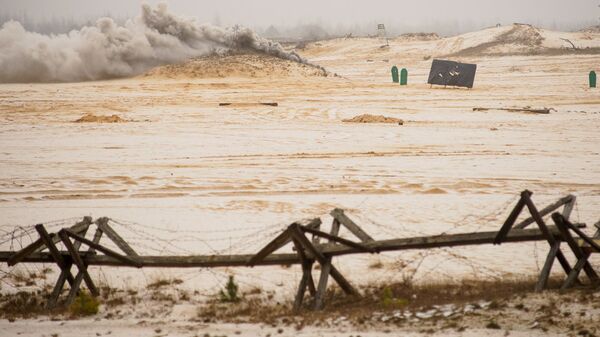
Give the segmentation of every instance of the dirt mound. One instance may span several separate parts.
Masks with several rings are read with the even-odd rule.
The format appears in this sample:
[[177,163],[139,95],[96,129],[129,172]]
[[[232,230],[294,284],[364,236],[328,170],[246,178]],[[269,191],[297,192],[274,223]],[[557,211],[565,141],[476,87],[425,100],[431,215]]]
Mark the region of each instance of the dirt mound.
[[363,114],[363,115],[356,116],[350,119],[345,119],[341,121],[349,123],[386,123],[403,125],[404,121],[400,119],[391,117],[387,117],[382,115]]
[[269,55],[256,53],[248,53],[244,54],[214,55],[204,57],[194,58],[184,63],[167,65],[155,68],[148,72],[143,76],[147,77],[168,78],[204,78],[247,77],[255,78],[270,77],[288,77],[298,76],[302,77],[317,76],[326,76],[329,74],[322,68],[317,66],[295,62]]
[[74,121],[72,122],[77,123],[118,123],[129,122],[117,115],[105,116],[100,116],[89,113]]
[[575,54],[600,54],[600,35],[589,32],[559,32],[542,29],[526,24],[516,23],[510,26],[495,27],[440,40],[436,49],[442,54],[448,56],[495,56],[518,55],[552,55]]
[[541,49],[545,38],[536,27],[525,24],[513,24],[512,28],[504,32],[492,37],[489,41],[485,42],[457,51],[452,55],[461,56],[489,55],[512,54],[524,54],[533,53]]
[[421,32],[417,33],[409,33],[401,34],[399,37],[400,39],[414,41],[427,41],[436,40],[440,39],[440,36],[436,33],[428,33]]

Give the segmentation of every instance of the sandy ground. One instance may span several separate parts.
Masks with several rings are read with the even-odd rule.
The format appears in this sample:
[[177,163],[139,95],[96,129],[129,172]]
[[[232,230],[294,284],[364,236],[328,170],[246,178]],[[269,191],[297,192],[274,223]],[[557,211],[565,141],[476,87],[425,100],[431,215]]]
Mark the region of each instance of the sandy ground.
[[[301,54],[339,76],[324,77],[283,75],[276,77],[177,78],[168,79],[145,76],[130,79],[66,84],[0,84],[0,227],[4,229],[46,221],[52,229],[86,215],[111,217],[123,225],[117,229],[142,253],[169,254],[254,253],[290,222],[319,215],[329,224],[328,212],[335,207],[343,208],[375,238],[405,237],[413,235],[498,229],[521,190],[531,189],[539,207],[571,192],[579,197],[573,220],[595,223],[600,217],[600,97],[597,89],[587,89],[587,73],[599,65],[597,55],[464,57],[457,60],[479,64],[474,89],[432,88],[425,83],[433,55],[441,41],[392,41],[390,48],[381,48],[375,39],[339,39],[311,44]],[[398,280],[408,272],[417,282],[432,278],[491,277],[529,275],[538,271],[548,248],[543,243],[475,247],[340,258],[334,263],[357,284]],[[270,267],[249,269],[187,270],[141,270],[93,268],[91,275],[114,287],[141,288],[157,278],[180,277],[186,286],[208,296],[222,288],[228,274],[235,274],[244,289],[258,287],[276,292],[283,299],[291,300],[301,273],[297,268]],[[0,322],[0,328],[26,336],[49,335],[54,328],[60,336],[85,335],[89,321],[57,322],[43,320]],[[155,327],[142,327],[126,320],[115,322],[94,322],[95,331],[119,331],[118,335],[153,333]],[[473,107],[504,107],[508,106],[554,107],[550,115],[526,114],[500,111],[474,112]],[[363,114],[383,115],[404,120],[404,125],[342,123],[346,119]],[[128,123],[72,123],[88,113],[110,116],[116,114]],[[391,83],[390,66],[409,69],[409,86],[403,87]],[[254,325],[248,328],[224,327],[224,335],[233,335],[239,329],[250,335],[274,334]],[[278,102],[278,107],[248,104],[219,107],[221,102],[243,103]],[[188,335],[187,324],[177,320],[167,325],[185,332],[168,335]],[[339,336],[337,332],[316,330],[308,335]],[[13,292],[18,289],[4,282],[1,291]],[[381,261],[383,268],[369,271],[368,265]],[[23,272],[37,271],[42,267],[23,266]],[[376,332],[360,332],[361,336],[380,335]],[[464,336],[481,334],[468,330]]]

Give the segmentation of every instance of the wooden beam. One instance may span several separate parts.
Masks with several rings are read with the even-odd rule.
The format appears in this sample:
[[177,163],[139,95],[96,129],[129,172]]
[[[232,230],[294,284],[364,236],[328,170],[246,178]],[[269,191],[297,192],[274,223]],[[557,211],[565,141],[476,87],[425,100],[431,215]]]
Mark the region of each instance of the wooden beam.
[[[6,261],[9,266],[13,266],[17,264],[26,257],[31,254],[39,252],[46,248],[41,238],[39,238],[30,244],[19,251],[15,253],[14,252],[12,257],[6,260]],[[91,222],[91,217],[84,217],[82,221],[78,223],[71,227],[74,231],[79,232],[83,229],[88,227]],[[60,242],[60,238],[59,238],[53,234],[49,234],[54,244]]]
[[572,212],[576,203],[576,196],[572,195],[569,196],[571,196],[571,200],[566,203],[563,209],[563,210],[562,214],[564,218],[568,220],[569,219]]
[[561,287],[561,290],[564,290],[570,288],[576,280],[577,280],[580,273],[584,266],[588,263],[588,259],[590,255],[590,253],[584,253],[584,255],[580,258],[578,260],[571,271],[568,275],[565,281]]
[[40,247],[44,247],[44,243],[43,243],[42,239],[37,239],[37,240],[20,250],[16,252],[11,252],[11,256],[6,260],[8,266],[13,266],[21,262],[27,257],[36,252]]
[[289,226],[288,228],[280,234],[274,239],[270,242],[250,259],[247,264],[251,267],[258,264],[268,256],[272,253],[280,248],[292,240],[291,231]]
[[99,218],[96,222],[98,227],[105,233],[107,237],[117,245],[126,255],[131,256],[139,256],[131,247],[108,223],[109,218],[103,217],[105,218]]
[[79,270],[78,274],[76,277],[75,282],[71,288],[66,304],[69,305],[72,301],[76,293],[79,289],[81,280],[77,280],[83,278],[88,288],[93,296],[98,296],[99,292],[92,279],[87,271],[87,264],[84,262],[68,236],[68,230],[62,229],[64,230],[59,231],[58,235],[67,249],[71,257],[73,262]]
[[114,251],[99,244],[78,235],[67,230],[62,230],[58,233],[64,233],[75,240],[79,241],[95,250],[99,251],[124,263],[138,268],[142,268],[142,263],[138,261],[133,257],[121,255]]
[[[589,245],[593,248],[595,249],[595,251],[600,253],[600,239],[593,239],[588,236],[583,232],[571,223],[568,220],[564,219],[563,223],[569,228],[575,232],[580,238],[580,240]],[[578,246],[582,247],[584,245],[577,242]]]
[[[575,195],[568,195],[558,200],[552,204],[547,206],[539,211],[540,216],[543,217],[551,213],[562,206],[571,203],[573,200],[574,205]],[[535,222],[534,217],[529,217],[513,227],[515,229],[524,229],[531,224]]]
[[546,288],[547,284],[554,261],[558,252],[560,248],[560,241],[556,241],[554,245],[552,245],[550,250],[548,254],[544,265],[540,273],[537,284],[536,283],[535,290],[536,292],[540,292]]
[[[575,228],[574,226],[568,227],[568,221],[559,213],[553,213],[552,218],[562,235],[563,240],[567,242],[573,253],[578,260],[580,260],[586,255],[583,251],[577,244],[569,231],[569,228]],[[586,259],[583,263],[583,269],[591,281],[595,281],[599,279],[599,277],[593,268]],[[571,269],[565,274],[569,275],[571,273]]]
[[521,193],[521,196],[517,203],[505,221],[501,228],[498,232],[496,237],[493,244],[500,244],[505,241],[507,235],[512,228],[516,220],[522,211],[525,205],[524,195],[531,192],[526,190]]
[[[546,238],[546,239],[552,248],[557,240],[551,233],[535,206],[528,195],[525,195],[523,198],[528,208],[539,228],[542,232]],[[568,261],[562,252],[560,247],[557,252],[556,257],[567,275],[571,272],[571,267]]]
[[[314,302],[313,307],[315,310],[319,310],[323,307],[323,303],[327,288],[328,280],[332,265],[332,256],[327,255],[325,264],[321,264],[321,270],[319,278],[319,282],[314,297]],[[330,231],[331,236],[337,236],[339,232],[340,228],[340,222],[334,217]]]
[[[362,244],[378,251],[394,251],[477,245],[493,243],[497,233],[496,231],[479,232],[415,237],[375,241]],[[140,256],[135,259],[142,263],[143,267],[171,267],[176,268],[215,267],[226,267],[247,266],[255,254],[240,254],[238,255],[199,255],[177,256]],[[509,232],[504,242],[508,243],[515,242],[526,242],[546,240],[544,234],[537,228],[533,229],[513,230]],[[81,252],[81,256],[89,265],[106,266],[119,266],[126,267],[131,266],[109,256],[92,254]],[[300,264],[297,254],[273,254],[254,264],[256,265]],[[337,256],[361,253],[358,249],[336,244],[325,244],[316,246],[324,255]],[[54,261],[49,253],[41,252],[32,254],[23,259],[22,262],[35,263],[53,263]],[[0,251],[0,261],[7,261],[15,252]],[[547,226],[551,234],[560,240],[561,236],[556,226]],[[68,252],[60,252],[64,256],[69,256]]]
[[[295,226],[291,228],[292,230],[292,234],[304,248],[315,256],[316,260],[320,263],[322,268],[327,261],[324,255],[315,247],[311,243],[304,235],[300,230],[299,226]],[[348,294],[357,295],[358,297],[359,293],[354,288],[343,276],[332,264],[330,267],[331,269],[329,274],[333,277],[343,290]]]
[[336,242],[347,246],[352,247],[365,252],[376,253],[375,249],[370,248],[358,243],[352,242],[354,241],[347,240],[338,236],[325,233],[320,231],[307,228],[301,228],[302,231],[318,236],[328,239],[331,242]]
[[351,232],[361,240],[361,241],[366,242],[374,241],[374,239],[370,236],[359,226],[347,216],[344,214],[344,210],[337,208],[330,212],[331,216],[335,218],[339,223],[343,225]]
[[[69,228],[71,230],[76,233],[82,233],[86,232],[89,227],[92,223],[92,217],[88,216],[84,216],[82,220],[78,222],[74,225]],[[56,234],[52,233],[50,235],[54,244],[61,242],[61,239]],[[41,251],[47,247],[40,247],[35,251],[37,252]]]
[[65,273],[65,277],[68,282],[72,285],[74,281],[74,277],[72,275],[70,271],[70,263],[68,266],[60,253],[55,244],[50,237],[44,226],[41,224],[39,224],[34,227],[40,236],[40,238],[44,243],[48,249],[55,262],[59,267],[61,269],[61,273]]
[[298,288],[293,307],[295,312],[301,309],[305,293],[308,286],[309,277],[308,277],[311,272],[311,270],[308,264],[304,250],[301,244],[295,239],[292,239],[298,255],[301,261],[302,269],[302,276]]

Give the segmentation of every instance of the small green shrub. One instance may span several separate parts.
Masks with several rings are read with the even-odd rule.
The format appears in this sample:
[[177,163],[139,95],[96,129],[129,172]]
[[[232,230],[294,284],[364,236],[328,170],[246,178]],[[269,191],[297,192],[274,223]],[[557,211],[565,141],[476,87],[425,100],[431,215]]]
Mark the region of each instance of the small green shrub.
[[221,290],[220,290],[219,294],[221,303],[222,302],[239,302],[240,299],[238,295],[238,286],[235,281],[233,275],[230,275],[227,283],[225,289]]
[[386,286],[383,290],[381,298],[381,302],[384,307],[389,308],[396,308],[405,306],[409,304],[409,300],[402,298],[395,298],[393,294],[392,289]]
[[72,315],[77,316],[88,316],[97,314],[99,309],[100,302],[94,297],[84,291],[80,291],[79,295],[75,299],[71,305],[69,306],[69,310]]

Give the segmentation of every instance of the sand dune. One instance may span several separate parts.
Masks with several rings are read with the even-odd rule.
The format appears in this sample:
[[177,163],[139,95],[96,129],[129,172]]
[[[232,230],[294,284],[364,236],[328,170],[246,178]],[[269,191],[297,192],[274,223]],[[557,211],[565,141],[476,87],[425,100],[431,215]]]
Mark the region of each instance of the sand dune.
[[213,78],[236,77],[281,77],[298,76],[302,77],[313,76],[327,76],[327,72],[321,67],[300,63],[266,54],[254,53],[250,53],[219,55],[214,55],[203,57],[194,58],[184,63],[161,66],[153,69],[143,75],[143,77],[158,78]]

